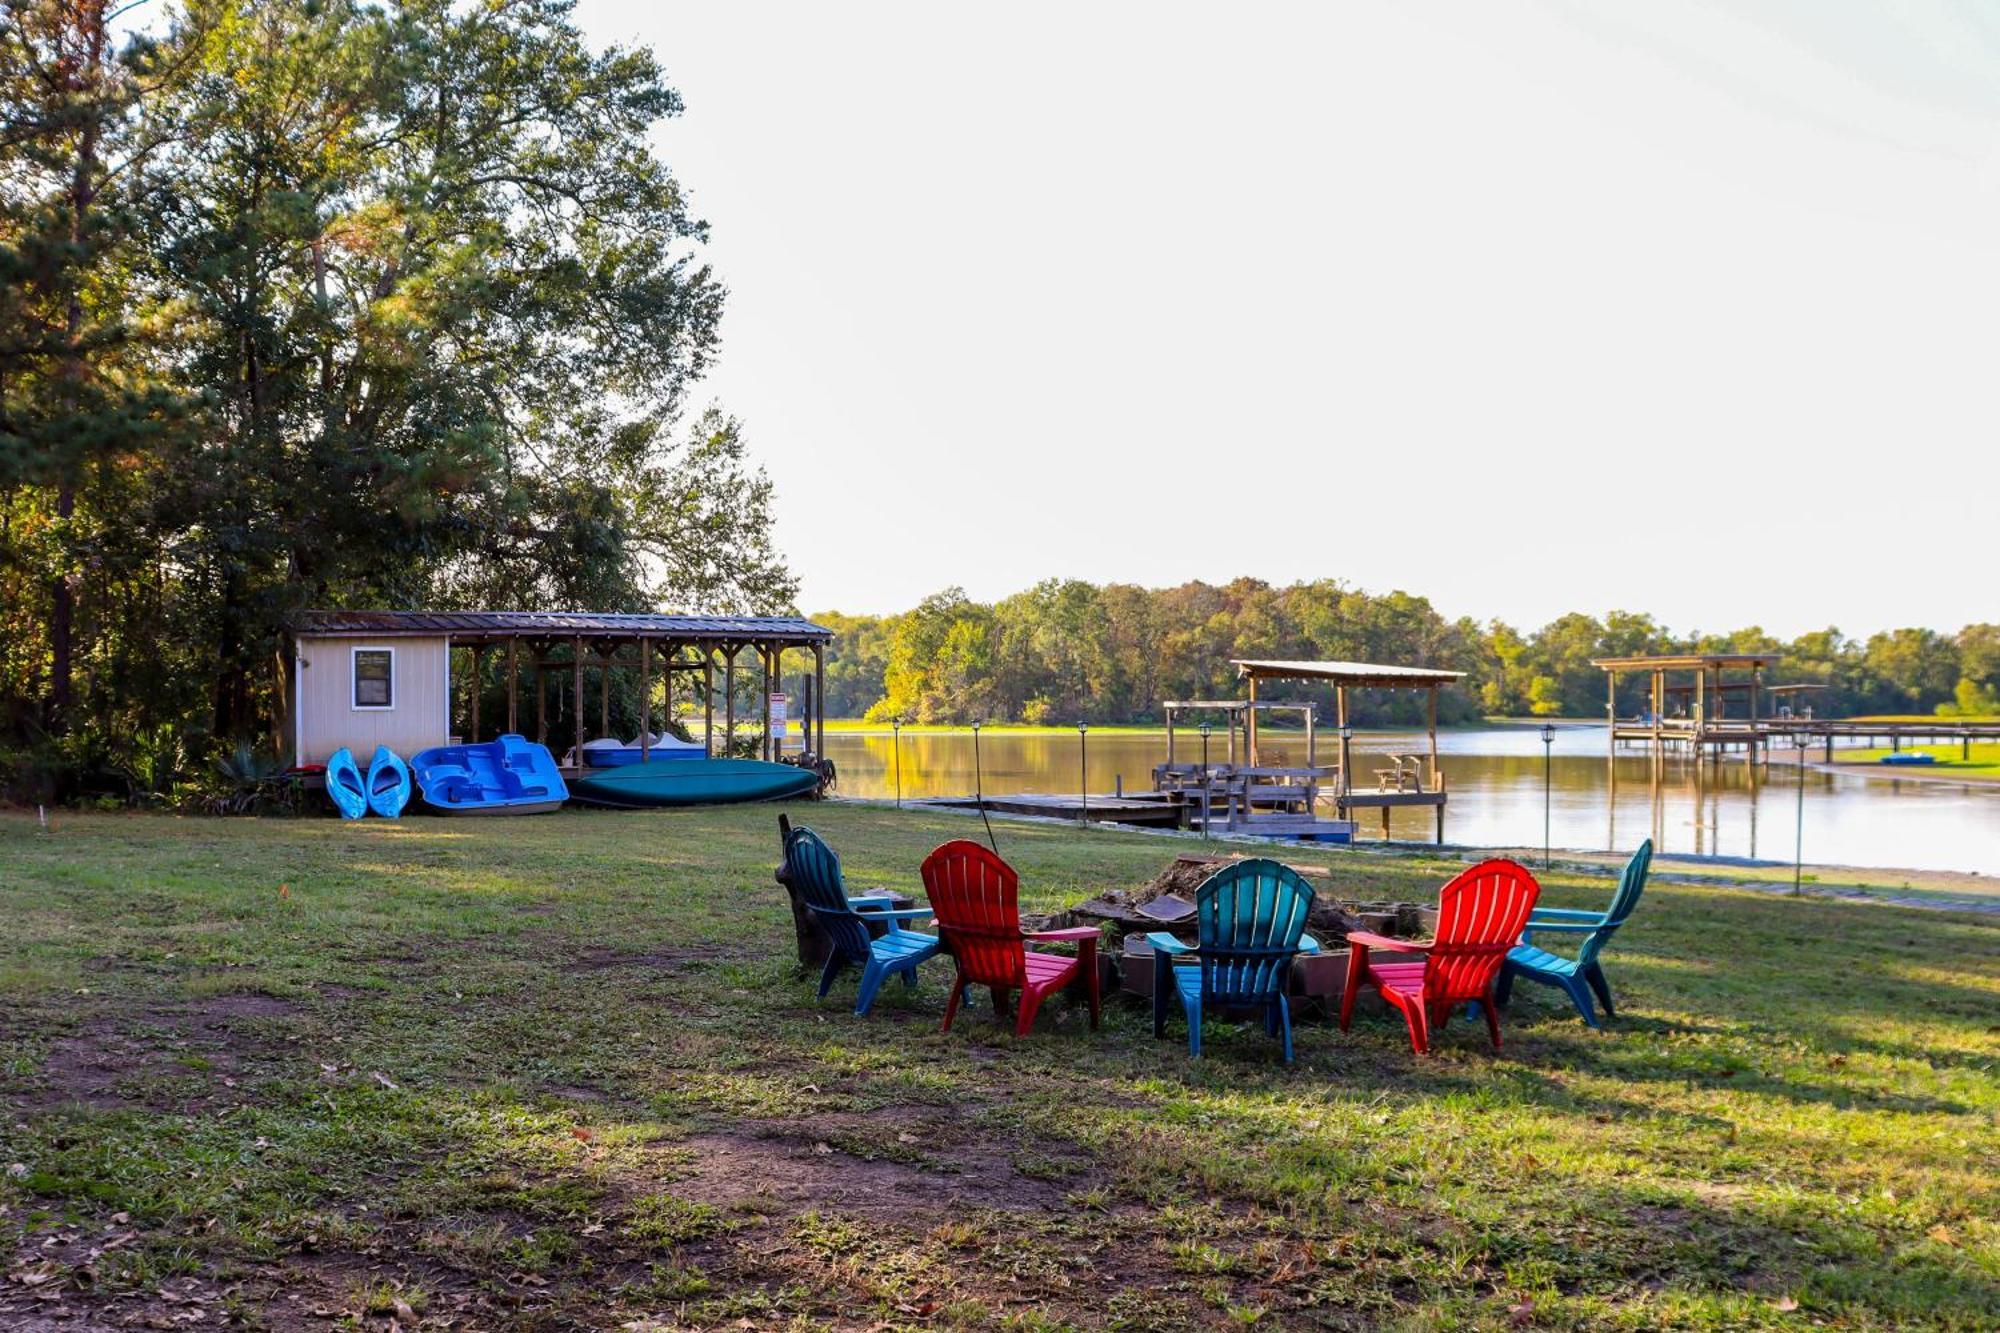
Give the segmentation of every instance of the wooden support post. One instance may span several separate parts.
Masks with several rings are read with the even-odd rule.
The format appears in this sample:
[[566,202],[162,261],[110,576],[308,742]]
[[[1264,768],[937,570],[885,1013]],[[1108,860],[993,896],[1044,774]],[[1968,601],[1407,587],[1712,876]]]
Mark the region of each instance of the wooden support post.
[[763,735],[761,753],[767,763],[776,759],[772,733],[773,720],[771,698],[780,662],[779,654],[772,645],[758,645],[758,652],[762,668],[761,681],[761,712]]
[[545,747],[548,743],[547,696],[544,673],[544,648],[537,646],[534,663],[537,725],[537,742]]
[[517,715],[518,673],[518,638],[510,637],[508,641],[507,655],[508,683],[507,708],[507,729],[510,734],[519,734],[519,725]]
[[736,656],[740,650],[740,645],[733,644],[728,646],[724,662],[724,688],[725,722],[724,740],[725,752],[733,748],[735,719],[735,703],[736,699],[733,681]]
[[470,734],[469,743],[477,744],[480,740],[481,728],[481,701],[483,681],[481,671],[481,645],[472,645],[470,649],[472,668]]
[[601,735],[608,737],[612,736],[609,711],[609,686],[611,671],[611,654],[604,654],[599,667],[600,675],[600,721]]
[[1338,792],[1344,797],[1351,794],[1351,746],[1349,733],[1348,692],[1346,684],[1336,686],[1337,724],[1340,731]]
[[824,738],[825,704],[824,684],[825,676],[824,646],[815,644],[813,648],[815,689],[814,694],[815,713],[812,740],[812,754],[823,757],[825,749]]
[[1258,679],[1253,673],[1248,679],[1248,698],[1249,706],[1246,710],[1245,735],[1248,759],[1248,765],[1253,768],[1258,767],[1258,734],[1257,721]]
[[714,661],[712,649],[704,644],[703,649],[704,737],[705,757],[713,758],[715,754],[714,736],[715,718],[714,695]]
[[1427,724],[1429,740],[1429,784],[1432,790],[1439,790],[1437,727],[1437,710],[1439,694],[1439,687],[1434,684],[1428,688],[1427,711]]
[[1607,669],[1607,738],[1608,750],[1615,759],[1617,722],[1616,719],[1616,694],[1617,674],[1615,670]]
[[662,729],[670,734],[676,715],[674,688],[674,677],[681,646],[678,642],[669,640],[664,643],[660,671],[662,686]]
[[640,638],[640,735],[641,763],[649,762],[650,757],[651,725],[650,700],[652,644],[651,638]]
[[580,768],[583,759],[582,748],[585,737],[582,723],[584,702],[583,689],[583,640],[580,635],[573,638],[573,707],[574,755],[576,763]]

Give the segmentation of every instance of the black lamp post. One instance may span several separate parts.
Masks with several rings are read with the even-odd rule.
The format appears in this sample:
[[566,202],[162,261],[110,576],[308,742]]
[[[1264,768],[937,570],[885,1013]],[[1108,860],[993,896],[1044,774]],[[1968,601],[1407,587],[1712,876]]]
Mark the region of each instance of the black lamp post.
[[1212,730],[1211,723],[1202,723],[1199,728],[1199,732],[1202,742],[1202,776],[1205,785],[1209,778],[1209,742]]
[[1212,728],[1211,724],[1204,722],[1198,728],[1202,743],[1202,786],[1201,801],[1202,833],[1205,841],[1209,835],[1210,816],[1212,809],[1212,792],[1209,759],[1209,745]]
[[1081,807],[1080,822],[1087,824],[1088,808],[1087,743],[1088,724],[1080,721],[1075,725],[1079,736],[1080,752],[1080,771]]
[[982,810],[984,809],[983,800],[983,780],[980,742],[981,722],[975,720],[971,725],[975,754],[975,795]]
[[903,718],[896,716],[892,721],[895,780],[895,802],[898,809],[902,807],[902,792],[900,746],[900,732]]
[[1549,868],[1551,857],[1551,779],[1552,747],[1556,732],[1554,726],[1546,723],[1541,729],[1540,737],[1544,746],[1544,786],[1545,790],[1544,867],[1545,871]]

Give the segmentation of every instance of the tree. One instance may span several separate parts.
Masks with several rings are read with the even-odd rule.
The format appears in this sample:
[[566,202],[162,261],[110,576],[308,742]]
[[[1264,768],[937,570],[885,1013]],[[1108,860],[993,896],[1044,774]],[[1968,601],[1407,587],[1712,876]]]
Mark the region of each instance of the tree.
[[92,569],[105,569],[103,508],[89,502],[92,488],[119,489],[118,467],[176,414],[177,398],[149,380],[135,351],[128,269],[137,235],[133,206],[153,179],[150,160],[160,141],[142,129],[138,109],[143,94],[172,75],[147,41],[116,44],[104,0],[0,0],[0,309],[0,504],[5,504],[5,561],[32,579],[8,580],[17,611],[40,605],[12,625],[9,677],[45,677],[41,722],[58,735],[70,724],[79,647],[79,601],[90,594]]
[[681,106],[649,51],[587,46],[565,0],[189,0],[146,39],[112,49],[113,12],[90,0],[0,0],[0,631],[1,744],[83,717],[100,752],[157,727],[247,737],[274,718],[273,662],[288,615],[307,605],[579,605],[602,609],[791,610],[797,587],[771,539],[771,483],[751,461],[741,425],[718,407],[690,415],[686,402],[713,355],[724,289],[700,256],[706,232],[650,138]]

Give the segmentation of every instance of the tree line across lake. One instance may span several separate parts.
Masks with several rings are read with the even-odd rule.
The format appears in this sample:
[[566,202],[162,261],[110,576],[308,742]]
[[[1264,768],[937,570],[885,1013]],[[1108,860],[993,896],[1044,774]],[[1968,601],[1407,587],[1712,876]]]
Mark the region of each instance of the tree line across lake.
[[[1526,634],[1499,621],[1447,620],[1421,596],[1365,593],[1329,579],[1278,587],[1246,577],[1221,585],[1196,582],[1165,589],[1054,579],[989,605],[949,588],[899,616],[824,614],[815,619],[838,632],[826,672],[828,715],[943,723],[983,720],[1047,723],[1156,721],[1161,700],[1241,698],[1231,658],[1333,659],[1441,667],[1467,673],[1440,701],[1440,720],[1457,723],[1488,715],[1603,717],[1607,685],[1593,658],[1672,652],[1762,652],[1782,655],[1765,682],[1810,682],[1830,687],[1807,697],[1821,716],[1891,713],[2000,714],[2000,624],[1969,624],[1954,634],[1907,627],[1852,640],[1831,627],[1786,642],[1753,627],[1728,633],[1675,635],[1649,615],[1615,610],[1601,618],[1573,612]],[[1360,724],[1418,722],[1425,708],[1422,693],[1370,690],[1353,695]],[[1632,674],[1620,680],[1620,715],[1647,708],[1648,679]],[[1316,700],[1331,706],[1331,690],[1291,686],[1283,697]]]

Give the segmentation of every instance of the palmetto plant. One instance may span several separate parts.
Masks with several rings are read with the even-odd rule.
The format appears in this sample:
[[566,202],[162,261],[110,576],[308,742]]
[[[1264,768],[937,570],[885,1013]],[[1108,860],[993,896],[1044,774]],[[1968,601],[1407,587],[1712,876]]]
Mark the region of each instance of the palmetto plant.
[[288,787],[282,763],[274,756],[259,753],[248,743],[239,743],[232,752],[214,759],[214,768],[221,785],[202,799],[201,806],[208,813],[226,815],[255,814],[285,804]]

